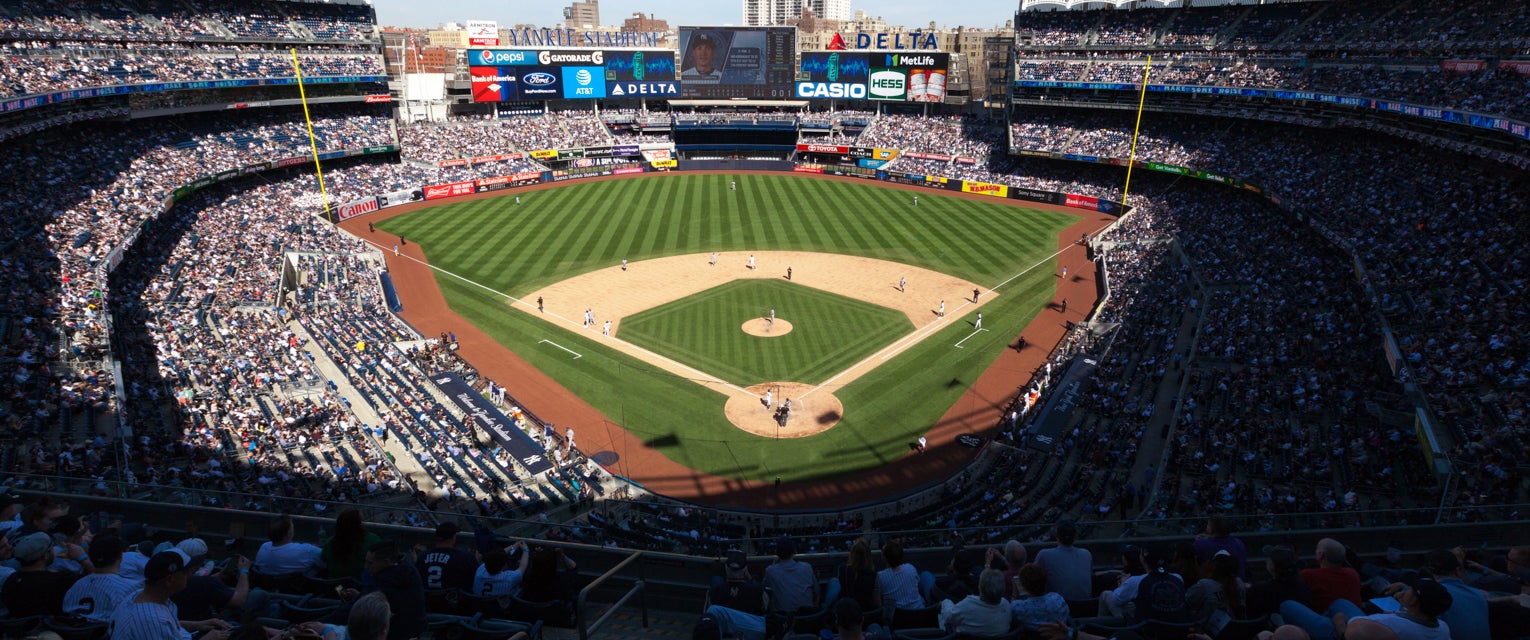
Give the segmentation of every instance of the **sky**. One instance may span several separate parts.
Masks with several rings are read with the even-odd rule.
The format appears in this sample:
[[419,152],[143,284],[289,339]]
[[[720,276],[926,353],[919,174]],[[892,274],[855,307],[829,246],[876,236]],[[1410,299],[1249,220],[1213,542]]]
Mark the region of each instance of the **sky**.
[[[495,20],[502,27],[523,23],[547,27],[560,27],[562,22],[562,10],[571,0],[445,0],[438,3],[415,0],[372,0],[376,9],[379,25],[389,26],[432,28],[444,22],[463,22],[470,19]],[[1019,0],[967,0],[954,4],[928,0],[852,0],[852,10],[865,10],[874,16],[881,16],[888,24],[922,28],[934,19],[940,27],[964,26],[980,28],[999,26],[1012,17]],[[671,27],[686,25],[737,25],[742,23],[742,0],[602,0],[600,8],[602,23],[618,26],[636,11],[669,21]]]

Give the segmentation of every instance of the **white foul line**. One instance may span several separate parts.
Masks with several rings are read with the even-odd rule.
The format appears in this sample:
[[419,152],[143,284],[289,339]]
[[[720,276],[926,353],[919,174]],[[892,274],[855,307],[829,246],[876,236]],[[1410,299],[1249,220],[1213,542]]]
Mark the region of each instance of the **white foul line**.
[[580,354],[549,340],[544,339],[539,341],[539,343],[546,343],[572,354],[575,356],[574,359],[578,359],[582,357],[582,354]]
[[960,345],[967,340],[981,332],[985,332],[989,330],[985,329],[977,329],[971,334],[970,334],[954,345],[955,348],[965,348]]

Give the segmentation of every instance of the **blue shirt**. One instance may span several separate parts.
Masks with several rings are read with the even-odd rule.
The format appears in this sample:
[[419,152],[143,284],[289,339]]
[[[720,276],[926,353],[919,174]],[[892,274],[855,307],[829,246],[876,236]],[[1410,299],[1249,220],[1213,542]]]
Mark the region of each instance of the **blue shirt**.
[[1461,579],[1450,577],[1436,580],[1450,592],[1452,599],[1452,606],[1438,618],[1448,625],[1451,633],[1452,640],[1490,640],[1491,634],[1488,622],[1488,605],[1485,595],[1478,589],[1465,584]]
[[1044,549],[1037,554],[1035,562],[1046,570],[1049,588],[1071,601],[1091,600],[1092,562],[1092,554],[1087,550],[1069,545]]
[[918,609],[924,607],[924,602],[919,590],[919,574],[913,565],[906,563],[895,568],[891,567],[879,571],[877,575],[878,586],[885,603],[890,603],[897,608],[906,609]]

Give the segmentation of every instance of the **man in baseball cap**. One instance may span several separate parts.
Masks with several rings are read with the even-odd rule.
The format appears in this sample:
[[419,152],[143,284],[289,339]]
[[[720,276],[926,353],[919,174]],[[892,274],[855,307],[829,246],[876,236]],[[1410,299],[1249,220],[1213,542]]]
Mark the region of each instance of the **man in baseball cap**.
[[62,613],[61,605],[65,594],[78,578],[76,574],[48,571],[48,566],[53,562],[53,540],[51,534],[35,532],[19,537],[13,544],[13,556],[22,567],[0,587],[0,597],[13,617],[22,617],[34,615],[57,615]]
[[208,632],[202,637],[207,640],[225,640],[231,625],[221,620],[180,621],[176,604],[171,602],[171,597],[185,588],[195,566],[189,556],[178,548],[157,552],[150,558],[144,569],[145,582],[142,591],[130,601],[119,605],[112,619],[110,636],[116,640],[159,640],[184,637],[186,632]]
[[[1368,620],[1385,626],[1393,631],[1400,640],[1445,640],[1451,638],[1449,626],[1438,617],[1452,606],[1452,597],[1447,589],[1437,581],[1429,578],[1417,578],[1407,582],[1405,586],[1393,593],[1393,597],[1402,605],[1402,609],[1396,612],[1366,616],[1338,613],[1334,615],[1334,626],[1339,637],[1346,635],[1346,627],[1351,621]],[[1345,607],[1358,614],[1359,608],[1335,606],[1342,611]]]

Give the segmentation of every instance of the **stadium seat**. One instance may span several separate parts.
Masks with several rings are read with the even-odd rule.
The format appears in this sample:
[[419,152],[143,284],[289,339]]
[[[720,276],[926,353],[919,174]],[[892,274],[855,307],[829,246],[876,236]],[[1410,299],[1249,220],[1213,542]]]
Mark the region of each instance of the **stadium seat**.
[[889,625],[893,630],[931,628],[938,626],[938,618],[941,607],[937,604],[918,609],[894,609]]
[[914,628],[902,630],[898,630],[894,632],[894,637],[899,640],[952,640],[957,637],[957,633],[947,631],[936,626],[931,628]]
[[491,618],[508,618],[519,619],[514,614],[514,607],[511,596],[476,596],[471,594],[463,593],[458,598],[458,614],[467,616],[482,615]]
[[463,593],[457,589],[426,589],[425,593],[428,611],[435,614],[456,615],[461,613],[460,609]]
[[1249,619],[1236,619],[1229,622],[1216,636],[1216,640],[1236,640],[1255,637],[1258,632],[1271,629],[1270,615],[1266,614],[1260,617]]
[[571,628],[575,627],[574,618],[574,611],[571,603],[561,600],[538,602],[527,601],[518,597],[512,597],[511,609],[509,618],[525,622],[540,621],[547,626],[563,628]]
[[538,621],[529,623],[517,621],[485,618],[481,614],[466,620],[459,620],[458,625],[460,627],[462,640],[505,640],[518,633],[525,632],[531,640],[538,640],[541,636],[542,623]]
[[317,620],[337,611],[340,607],[336,604],[311,602],[311,598],[306,598],[296,603],[283,600],[278,602],[278,613],[281,618],[293,623],[299,623]]
[[46,616],[42,615],[37,615],[17,618],[0,618],[0,637],[13,638],[25,637],[41,627]]

